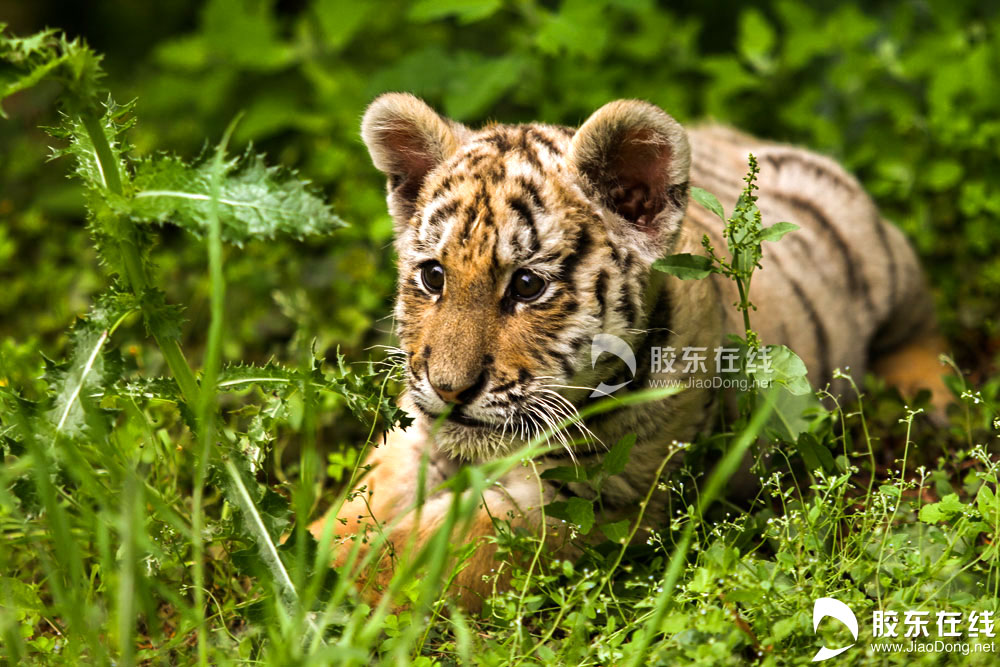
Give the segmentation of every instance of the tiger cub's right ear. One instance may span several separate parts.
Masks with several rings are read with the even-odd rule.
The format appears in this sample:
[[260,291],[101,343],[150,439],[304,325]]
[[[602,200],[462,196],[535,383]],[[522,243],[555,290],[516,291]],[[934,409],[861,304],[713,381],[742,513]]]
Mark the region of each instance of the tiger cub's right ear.
[[361,132],[375,166],[388,176],[390,213],[400,224],[412,217],[417,197],[428,173],[454,153],[460,145],[464,127],[443,118],[416,96],[404,93],[388,93],[380,96],[367,108],[362,121]]
[[605,105],[593,113],[577,131],[572,139],[568,160],[586,185],[592,188],[603,204],[616,214],[619,229],[634,240],[649,261],[655,260],[671,247],[680,228],[688,200],[688,176],[690,165],[690,149],[686,133],[679,123],[657,106],[639,100],[619,100]]

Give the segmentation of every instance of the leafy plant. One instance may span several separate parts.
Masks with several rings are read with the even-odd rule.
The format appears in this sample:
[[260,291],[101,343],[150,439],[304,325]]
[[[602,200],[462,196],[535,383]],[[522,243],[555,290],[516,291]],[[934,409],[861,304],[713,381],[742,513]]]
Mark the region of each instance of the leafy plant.
[[[242,516],[240,539],[257,548],[279,598],[300,619],[307,613],[278,545],[289,515],[287,500],[259,484],[253,470],[268,442],[260,423],[243,437],[221,431],[218,394],[253,384],[271,391],[279,411],[295,392],[315,410],[316,392],[331,392],[346,398],[360,416],[386,416],[389,429],[401,420],[401,413],[376,389],[377,373],[353,374],[340,359],[336,370],[324,371],[315,363],[301,371],[274,364],[223,366],[220,355],[225,323],[225,289],[222,244],[287,235],[297,238],[330,234],[345,224],[306,182],[290,171],[266,167],[262,157],[250,153],[238,160],[225,157],[233,124],[212,154],[191,165],[168,153],[136,159],[125,135],[134,122],[134,104],[119,106],[110,99],[100,105],[100,60],[84,43],[47,31],[28,38],[0,37],[0,54],[6,67],[0,98],[52,78],[62,86],[64,122],[49,133],[67,143],[54,154],[74,159],[74,174],[87,191],[88,225],[105,267],[117,279],[86,316],[73,326],[70,356],[64,363],[47,362],[45,396],[31,402],[9,387],[0,388],[7,451],[28,467],[51,532],[57,560],[46,564],[58,614],[66,618],[68,637],[85,637],[85,645],[69,642],[65,654],[106,661],[109,651],[98,639],[94,619],[83,616],[85,583],[83,551],[72,533],[70,511],[59,502],[60,495],[91,495],[102,474],[112,474],[122,513],[118,530],[126,562],[118,607],[118,648],[125,663],[135,661],[135,590],[142,528],[144,495],[153,494],[189,543],[199,660],[207,662],[204,491],[211,470],[215,487],[225,491],[226,505]],[[175,224],[206,239],[211,280],[211,321],[202,372],[195,372],[179,346],[182,310],[169,304],[151,277],[153,236],[149,223]],[[197,439],[184,447],[196,471],[187,512],[139,482],[142,443],[123,438],[122,430],[150,428],[138,405],[170,404]],[[169,378],[127,378],[121,353],[113,346],[114,333],[138,314],[172,374]],[[91,455],[100,451],[113,458],[112,471]],[[299,525],[297,543],[305,545],[307,534]],[[22,653],[20,641],[11,648],[13,657]],[[303,468],[315,453],[305,449]],[[67,572],[55,566],[55,562],[70,564]],[[299,502],[307,511],[311,500]]]
[[792,223],[779,222],[764,228],[755,193],[759,167],[756,159],[751,153],[748,157],[749,169],[744,179],[746,185],[737,201],[732,215],[727,219],[722,206],[714,195],[698,187],[691,187],[691,197],[724,223],[723,235],[727,243],[729,258],[718,255],[707,234],[701,239],[706,255],[686,253],[674,254],[655,261],[651,268],[685,280],[703,279],[713,274],[719,274],[733,281],[737,286],[739,301],[733,305],[741,311],[744,327],[744,337],[730,336],[738,351],[737,358],[743,382],[737,385],[748,387],[741,394],[741,417],[745,421],[753,410],[760,389],[774,385],[781,389],[776,395],[776,411],[772,426],[783,437],[795,441],[811,424],[802,416],[809,410],[822,411],[808,382],[806,366],[794,352],[784,345],[763,345],[750,323],[750,312],[755,309],[749,298],[752,273],[762,265],[762,243],[779,241],[786,234],[799,228]]

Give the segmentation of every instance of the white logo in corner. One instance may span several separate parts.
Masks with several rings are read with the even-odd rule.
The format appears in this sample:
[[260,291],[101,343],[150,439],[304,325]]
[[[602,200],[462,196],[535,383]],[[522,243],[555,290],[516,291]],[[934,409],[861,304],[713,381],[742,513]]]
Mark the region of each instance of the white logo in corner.
[[821,647],[811,661],[815,662],[822,661],[837,656],[853,646],[858,637],[858,621],[852,610],[845,603],[833,598],[826,597],[815,600],[813,614],[813,624],[815,632],[823,618],[830,617],[840,621],[850,630],[855,641],[849,645],[835,649],[830,649],[825,646]]
[[[613,355],[625,362],[634,378],[636,370],[636,360],[635,355],[629,344],[616,335],[602,333],[595,335],[592,344],[592,368],[596,368],[598,358],[605,352]],[[607,396],[627,385],[630,380],[614,385],[609,385],[602,381],[592,392],[590,397]]]

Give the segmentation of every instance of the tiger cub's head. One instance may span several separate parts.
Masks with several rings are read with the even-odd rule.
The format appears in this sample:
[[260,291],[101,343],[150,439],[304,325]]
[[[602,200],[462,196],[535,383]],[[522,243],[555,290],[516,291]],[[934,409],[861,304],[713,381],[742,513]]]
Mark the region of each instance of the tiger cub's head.
[[690,153],[685,131],[660,108],[640,101],[617,101],[600,108],[578,130],[542,124],[490,125],[476,131],[446,119],[412,95],[392,93],[377,98],[365,113],[361,132],[376,167],[388,176],[388,205],[395,222],[399,277],[396,325],[405,357],[410,407],[432,420],[448,411],[435,437],[439,447],[470,460],[500,455],[566,418],[615,365],[593,367],[591,344],[596,334],[609,333],[630,341],[645,324],[644,295],[651,263],[673,247],[687,203]]

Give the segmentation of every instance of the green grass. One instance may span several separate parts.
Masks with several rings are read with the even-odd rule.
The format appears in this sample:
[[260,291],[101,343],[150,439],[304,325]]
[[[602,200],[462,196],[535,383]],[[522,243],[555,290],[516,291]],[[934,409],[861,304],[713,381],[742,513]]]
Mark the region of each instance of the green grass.
[[[873,610],[1000,613],[1000,503],[997,499],[1000,379],[977,369],[976,386],[958,378],[948,426],[937,427],[873,378],[854,396],[814,415],[809,431],[794,441],[772,432],[760,410],[718,427],[715,437],[671,452],[682,465],[662,480],[674,499],[671,523],[626,547],[616,539],[582,545],[585,555],[573,563],[550,558],[537,537],[498,526],[496,572],[510,572],[513,587],[490,598],[481,616],[464,615],[442,591],[458,565],[449,565],[448,528],[468,520],[483,489],[505,468],[523,464],[525,453],[466,470],[450,483],[455,498],[445,526],[421,552],[399,555],[398,575],[380,604],[366,603],[348,569],[330,570],[330,535],[314,540],[305,529],[360,473],[358,452],[401,418],[391,400],[399,385],[392,366],[326,353],[384,303],[344,279],[332,313],[338,334],[319,324],[329,313],[280,283],[284,268],[317,242],[353,234],[297,175],[269,168],[253,155],[234,161],[222,143],[194,163],[127,145],[134,108],[98,104],[105,96],[91,51],[50,37],[3,47],[11,82],[28,82],[34,71],[61,82],[66,119],[56,141],[75,169],[74,192],[85,192],[93,250],[70,263],[105,272],[79,309],[45,325],[47,333],[74,324],[59,346],[26,336],[0,347],[0,659],[15,664],[567,664],[809,664],[819,647],[851,644],[846,628],[828,620],[813,633],[812,602],[828,595],[850,605],[861,625],[858,643],[843,657],[853,664],[994,664],[996,654],[873,654],[869,649]],[[243,350],[258,345],[244,312],[226,301],[246,298],[246,282],[278,303],[300,327],[285,363],[267,363]],[[264,219],[263,240],[248,237],[240,208],[222,203],[227,186],[250,183],[256,202],[280,196],[291,212]],[[762,433],[770,451],[756,498],[742,500],[723,493],[742,449],[756,446]],[[774,67],[766,17],[745,13],[739,47],[761,68]],[[941,202],[934,195],[965,185],[915,181],[928,207],[989,208],[992,195]],[[962,287],[946,276],[948,295],[990,296],[990,272],[984,269]],[[986,234],[955,252],[949,270],[993,247]],[[490,104],[458,89],[444,94],[460,115]],[[43,254],[44,277],[71,286],[61,255]],[[955,140],[945,161],[975,164],[980,146]],[[875,191],[891,201],[906,197],[895,177],[878,172]],[[590,526],[583,511],[576,530],[620,539],[635,527]],[[832,22],[853,26],[844,39],[871,32],[845,9]],[[547,13],[540,33],[556,48],[563,37]],[[356,246],[337,245],[347,264],[359,264]],[[202,326],[186,333],[177,302]],[[43,253],[56,253],[40,213]],[[147,194],[165,189],[202,198],[159,198]],[[63,362],[44,360],[38,348],[63,350]],[[172,285],[181,267],[198,267],[198,275]],[[787,83],[802,73],[784,53]],[[340,112],[352,123],[360,106],[345,104]],[[378,245],[386,240],[374,226],[362,230]],[[919,227],[918,242],[933,245],[933,232]],[[962,318],[958,306],[945,312],[946,323]],[[912,52],[903,60],[916,72],[921,61]],[[971,219],[945,216],[963,231]],[[17,264],[23,276],[35,275],[27,261]],[[260,119],[253,111],[235,133]],[[56,171],[38,162],[31,174]],[[64,243],[86,239],[78,228]]]

